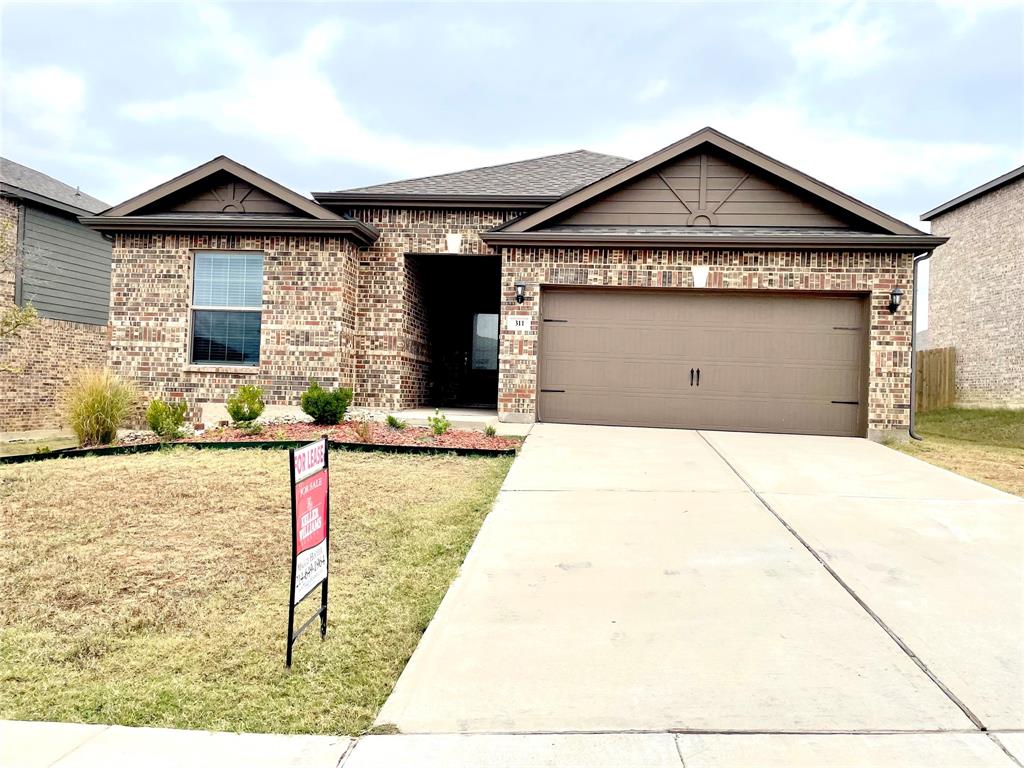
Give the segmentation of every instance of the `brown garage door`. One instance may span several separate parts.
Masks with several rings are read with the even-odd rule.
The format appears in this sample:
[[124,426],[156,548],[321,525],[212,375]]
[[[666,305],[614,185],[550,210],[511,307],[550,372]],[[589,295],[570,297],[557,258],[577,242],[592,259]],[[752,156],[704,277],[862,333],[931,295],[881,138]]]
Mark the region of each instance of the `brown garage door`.
[[863,435],[867,344],[866,309],[864,298],[735,292],[599,290],[547,290],[542,292],[538,416],[540,421],[842,435]]

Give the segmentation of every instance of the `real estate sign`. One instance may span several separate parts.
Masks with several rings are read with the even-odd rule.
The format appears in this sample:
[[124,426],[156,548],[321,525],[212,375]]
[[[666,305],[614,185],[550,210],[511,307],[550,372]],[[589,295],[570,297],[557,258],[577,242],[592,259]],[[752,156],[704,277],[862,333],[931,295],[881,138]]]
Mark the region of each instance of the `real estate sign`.
[[[327,621],[329,522],[330,501],[327,438],[289,451],[292,497],[292,561],[286,666],[291,666],[293,644],[315,620],[319,617],[321,637],[325,638]],[[295,632],[295,607],[315,590],[321,586],[321,603],[318,611]]]

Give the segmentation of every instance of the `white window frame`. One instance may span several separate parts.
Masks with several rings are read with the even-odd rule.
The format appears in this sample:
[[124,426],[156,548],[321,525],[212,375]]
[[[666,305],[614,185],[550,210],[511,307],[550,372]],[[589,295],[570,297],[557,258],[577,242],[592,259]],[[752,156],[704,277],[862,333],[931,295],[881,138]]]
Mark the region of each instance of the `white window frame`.
[[[194,303],[196,284],[196,259],[199,254],[233,254],[251,256],[257,254],[261,257],[261,272],[264,265],[266,253],[262,251],[222,249],[196,249],[191,252],[190,259],[191,273],[189,283],[188,302],[189,308],[187,366],[206,368],[233,368],[245,371],[253,371],[259,368],[263,360],[263,322],[262,317],[265,298],[263,294],[265,279],[261,273],[260,300],[260,307],[230,306],[214,306],[198,305]],[[194,353],[195,315],[196,311],[247,313],[260,313],[260,325],[258,359],[256,363],[248,363],[224,361],[195,361]]]

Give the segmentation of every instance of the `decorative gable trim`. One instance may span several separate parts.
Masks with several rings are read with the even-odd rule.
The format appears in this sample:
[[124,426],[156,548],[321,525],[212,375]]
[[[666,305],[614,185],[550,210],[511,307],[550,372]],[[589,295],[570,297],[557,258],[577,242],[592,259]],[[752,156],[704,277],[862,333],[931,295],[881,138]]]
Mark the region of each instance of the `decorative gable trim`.
[[285,204],[297,212],[317,220],[336,221],[343,218],[312,201],[241,164],[222,155],[210,161],[101,213],[99,217],[119,217],[130,216],[184,189],[224,171],[247,185]]
[[[791,167],[769,157],[708,127],[573,193],[542,209],[514,221],[500,231],[508,233],[527,233],[562,220],[583,207],[648,174],[656,174],[661,167],[703,146],[715,148],[721,152],[783,181],[806,194],[813,201],[822,203],[887,234],[919,236],[924,233]],[[690,225],[705,225],[714,218],[707,216],[707,210],[700,209],[698,200],[698,210]],[[681,199],[677,201],[688,207]]]

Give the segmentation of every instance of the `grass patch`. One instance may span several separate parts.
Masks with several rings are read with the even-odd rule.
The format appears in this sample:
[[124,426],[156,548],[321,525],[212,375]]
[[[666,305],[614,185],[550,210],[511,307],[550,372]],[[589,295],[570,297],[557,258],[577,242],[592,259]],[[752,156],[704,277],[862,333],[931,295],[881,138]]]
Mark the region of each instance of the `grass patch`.
[[917,416],[917,431],[925,438],[923,442],[911,441],[893,444],[896,449],[1013,494],[1024,496],[1024,411],[950,408],[922,413]]
[[[291,672],[283,664],[287,615],[290,541],[287,454],[282,451],[237,450],[217,452],[180,448],[142,455],[79,458],[0,467],[0,524],[5,540],[0,552],[0,717],[255,732],[358,734],[368,728],[420,638],[476,534],[512,459],[331,452],[331,600],[327,641],[311,630],[298,642]],[[311,599],[297,610],[300,621],[316,610]]]
[[52,437],[47,439],[29,440],[13,440],[0,442],[0,457],[35,453],[39,450],[55,450],[77,446],[77,439],[73,437]]

